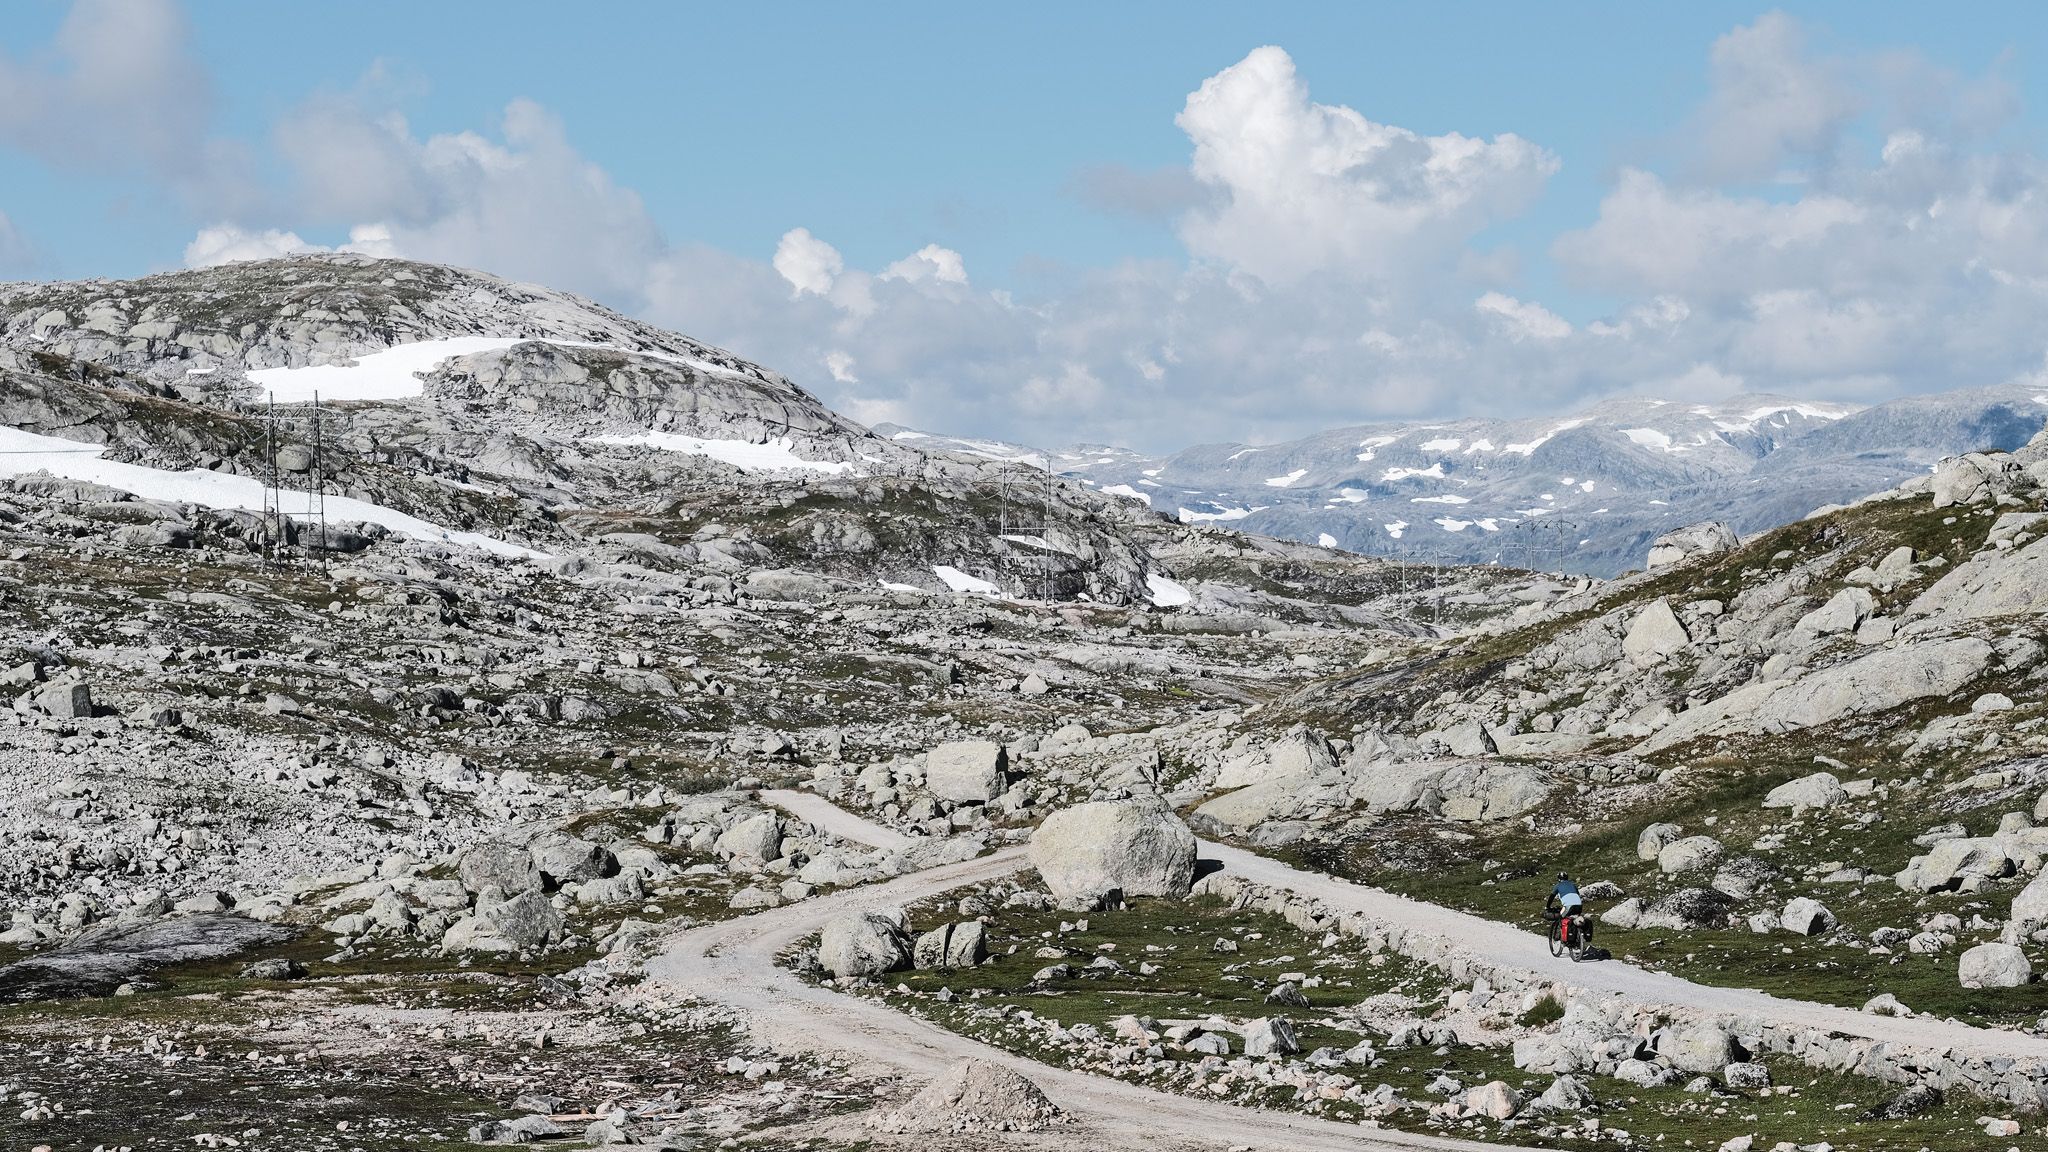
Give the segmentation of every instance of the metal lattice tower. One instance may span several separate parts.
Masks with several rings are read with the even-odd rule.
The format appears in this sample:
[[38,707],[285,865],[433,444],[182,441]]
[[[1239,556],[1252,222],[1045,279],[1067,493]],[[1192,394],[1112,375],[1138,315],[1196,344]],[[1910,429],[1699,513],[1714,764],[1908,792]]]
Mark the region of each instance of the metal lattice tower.
[[[304,521],[317,536],[317,552],[324,565],[329,547],[325,505],[327,432],[337,413],[323,405],[316,392],[310,401],[278,403],[273,399],[265,399],[265,486],[263,508],[265,542],[271,562],[283,563],[290,541],[288,521],[294,518]],[[296,445],[307,453],[307,463],[304,469],[280,469],[279,458],[286,448]],[[301,472],[306,478],[303,485],[286,483],[285,472]]]

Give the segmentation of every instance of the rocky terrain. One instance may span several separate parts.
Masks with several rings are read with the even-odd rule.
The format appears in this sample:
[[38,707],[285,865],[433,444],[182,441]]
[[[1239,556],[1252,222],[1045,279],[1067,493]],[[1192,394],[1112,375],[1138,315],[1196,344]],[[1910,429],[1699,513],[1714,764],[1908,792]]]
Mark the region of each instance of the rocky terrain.
[[[553,291],[432,265],[323,255],[115,282],[0,286],[0,982],[0,1131],[9,1147],[437,1148],[542,1140],[565,1146],[897,1147],[942,1133],[966,1146],[1129,1147],[1136,1116],[1168,1108],[1159,1146],[1234,1147],[1283,1112],[1297,1146],[1415,1146],[1409,1132],[1537,1146],[1702,1141],[1701,1147],[2023,1147],[2048,1096],[2048,996],[2033,976],[2048,938],[2048,732],[2041,704],[2048,438],[1951,458],[1901,484],[1752,536],[1704,523],[1646,541],[1623,579],[1558,578],[1508,565],[1423,567],[1239,532],[1253,521],[1191,521],[988,447],[869,432],[761,366]],[[1533,919],[1561,867],[1578,874],[1600,918],[1594,963],[1551,960]]]

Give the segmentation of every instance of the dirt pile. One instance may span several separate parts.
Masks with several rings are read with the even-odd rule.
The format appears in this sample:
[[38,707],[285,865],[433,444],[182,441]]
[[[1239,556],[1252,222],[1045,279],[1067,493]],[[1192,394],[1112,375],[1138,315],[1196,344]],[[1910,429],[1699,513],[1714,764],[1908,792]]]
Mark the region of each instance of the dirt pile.
[[970,1058],[950,1068],[894,1112],[878,1114],[872,1122],[876,1128],[893,1133],[920,1132],[1026,1131],[1064,1120],[1064,1114],[1034,1082],[1003,1066]]

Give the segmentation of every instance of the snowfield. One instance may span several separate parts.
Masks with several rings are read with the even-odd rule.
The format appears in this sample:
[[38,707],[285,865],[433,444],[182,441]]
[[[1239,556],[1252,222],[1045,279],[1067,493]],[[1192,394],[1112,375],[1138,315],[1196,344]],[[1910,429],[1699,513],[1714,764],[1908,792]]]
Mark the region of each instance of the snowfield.
[[409,343],[360,357],[348,364],[264,369],[248,372],[248,378],[260,388],[259,398],[281,403],[304,403],[318,398],[323,402],[402,400],[423,395],[423,384],[418,374],[428,373],[450,358],[507,349],[523,341],[517,338],[457,337]]
[[632,446],[643,446],[684,454],[709,457],[749,472],[804,470],[836,475],[851,471],[852,465],[842,462],[810,461],[797,456],[789,439],[781,437],[761,445],[745,441],[707,439],[671,433],[649,431],[645,433],[591,437],[586,442]]
[[1193,595],[1186,587],[1166,576],[1156,573],[1148,573],[1147,580],[1150,601],[1156,606],[1163,608],[1185,606],[1193,601]]
[[1252,514],[1256,509],[1228,507],[1216,512],[1202,512],[1182,507],[1177,512],[1179,520],[1184,523],[1209,522],[1220,522],[1242,519]]
[[996,597],[1002,597],[1002,592],[998,585],[968,574],[952,566],[938,565],[933,568],[934,573],[951,591]]
[[[100,484],[154,501],[193,504],[213,509],[261,512],[265,508],[264,485],[255,478],[195,469],[175,472],[102,459],[103,448],[0,426],[0,478],[44,472],[52,476]],[[326,516],[330,522],[364,521],[420,540],[433,540],[514,557],[546,560],[547,554],[478,533],[452,530],[383,506],[332,494],[326,497]],[[279,494],[282,512],[295,520],[310,520],[317,514],[313,493],[288,489]]]
[[420,376],[429,373],[451,358],[509,349],[521,343],[544,343],[560,347],[598,350],[657,360],[711,375],[734,376],[733,370],[700,359],[658,351],[624,348],[615,345],[534,337],[503,338],[469,336],[412,342],[364,355],[347,364],[259,369],[246,374],[260,389],[258,398],[281,403],[305,403],[317,397],[322,401],[392,401],[421,397],[425,388]]

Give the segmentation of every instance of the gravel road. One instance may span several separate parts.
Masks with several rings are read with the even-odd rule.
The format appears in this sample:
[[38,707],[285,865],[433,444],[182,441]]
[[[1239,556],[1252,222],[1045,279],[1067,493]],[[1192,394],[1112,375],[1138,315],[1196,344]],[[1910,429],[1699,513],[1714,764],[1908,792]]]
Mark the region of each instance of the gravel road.
[[[1082,1123],[1058,1147],[1369,1149],[1497,1149],[1509,1147],[1384,1131],[1191,1099],[1021,1059],[868,1000],[811,986],[776,964],[777,956],[839,915],[866,909],[901,906],[1028,868],[1026,849],[1014,846],[984,857],[677,933],[648,964],[649,977],[742,1010],[756,1039],[781,1051],[829,1052],[920,1081],[966,1057],[1007,1064],[1035,1081]],[[1746,1014],[1909,1046],[2048,1059],[2048,1040],[1932,1019],[1881,1017],[1744,990],[1707,986],[1613,961],[1578,963],[1552,956],[1534,932],[1287,866],[1264,857],[1204,841],[1200,854],[1254,883],[1287,888],[1330,905],[1458,940],[1476,958],[1541,974],[1576,988],[1628,997],[1634,1003],[1682,1006],[1710,1013]],[[823,829],[869,846],[900,849],[908,840],[808,793],[772,791],[762,798]]]

